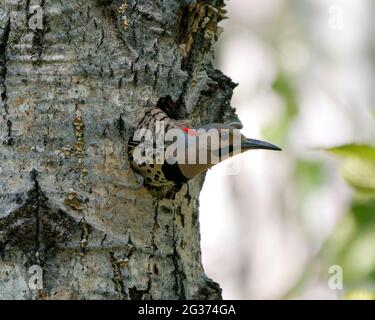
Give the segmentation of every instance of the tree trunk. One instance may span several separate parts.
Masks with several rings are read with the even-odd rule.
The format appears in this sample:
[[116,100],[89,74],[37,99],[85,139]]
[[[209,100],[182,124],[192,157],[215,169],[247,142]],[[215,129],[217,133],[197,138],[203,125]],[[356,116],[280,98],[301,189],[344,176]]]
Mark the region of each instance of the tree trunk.
[[205,276],[201,261],[198,210],[198,198],[204,177],[194,179],[177,190],[166,192],[144,187],[137,188],[137,181],[127,161],[127,142],[144,111],[158,105],[175,119],[190,119],[193,123],[226,122],[237,119],[229,101],[235,84],[213,67],[213,46],[220,30],[217,25],[224,15],[223,0],[199,1],[161,0],[1,0],[0,9],[0,148],[0,299],[212,299],[221,297],[221,290],[217,284]]

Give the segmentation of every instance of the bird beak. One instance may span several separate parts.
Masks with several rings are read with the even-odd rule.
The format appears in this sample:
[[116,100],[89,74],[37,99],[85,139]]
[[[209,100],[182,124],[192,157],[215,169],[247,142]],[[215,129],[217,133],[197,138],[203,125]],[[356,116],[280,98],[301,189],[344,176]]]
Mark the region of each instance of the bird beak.
[[242,142],[241,144],[241,148],[245,150],[256,149],[263,149],[270,150],[281,151],[282,149],[275,145],[259,140],[251,139],[247,139],[247,140]]

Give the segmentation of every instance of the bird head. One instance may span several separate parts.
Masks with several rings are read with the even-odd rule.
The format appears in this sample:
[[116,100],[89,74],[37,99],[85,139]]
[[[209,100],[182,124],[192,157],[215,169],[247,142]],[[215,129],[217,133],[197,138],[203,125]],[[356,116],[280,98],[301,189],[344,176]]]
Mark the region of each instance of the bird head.
[[[281,151],[279,147],[264,141],[248,138],[240,132],[240,126],[236,124],[211,123],[194,128],[182,128],[187,138],[186,149],[186,158],[191,159],[195,157],[196,163],[192,164],[188,161],[184,164],[180,166],[184,174],[189,178],[194,176],[207,170],[218,163],[236,155],[250,150],[259,149]],[[203,155],[207,162],[202,162],[200,156]]]
[[[208,141],[207,146],[207,151],[214,152],[219,152],[223,148],[227,147],[230,151],[230,154],[236,154],[245,152],[250,150],[259,149],[281,151],[279,147],[270,143],[260,140],[252,139],[248,138],[240,132],[240,128],[238,124],[232,124],[213,123],[194,128],[186,128],[182,129],[186,132],[188,139],[196,139],[198,143],[200,140],[205,139]],[[213,143],[215,138],[217,143]]]

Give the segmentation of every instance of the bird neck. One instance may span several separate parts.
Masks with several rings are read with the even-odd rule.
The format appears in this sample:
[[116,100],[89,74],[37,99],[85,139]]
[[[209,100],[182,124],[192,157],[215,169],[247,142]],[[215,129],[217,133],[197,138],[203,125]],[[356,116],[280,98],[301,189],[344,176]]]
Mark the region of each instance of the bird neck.
[[199,144],[198,139],[194,138],[187,138],[189,139],[185,149],[185,163],[179,163],[179,167],[182,173],[186,178],[190,179],[206,171],[218,163],[218,160],[215,161],[213,158],[213,155],[209,146]]
[[196,176],[206,171],[212,167],[214,165],[210,164],[179,164],[179,167],[182,174],[188,179],[194,178]]

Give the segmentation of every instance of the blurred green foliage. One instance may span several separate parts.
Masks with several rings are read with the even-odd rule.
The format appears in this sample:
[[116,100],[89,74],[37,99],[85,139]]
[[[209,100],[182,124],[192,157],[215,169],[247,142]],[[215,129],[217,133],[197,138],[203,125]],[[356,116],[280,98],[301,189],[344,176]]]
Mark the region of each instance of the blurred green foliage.
[[349,144],[351,145],[346,145],[329,149],[328,151],[341,156],[345,159],[342,169],[342,174],[346,181],[358,192],[364,195],[368,195],[371,197],[375,197],[375,147],[367,145],[359,145]]
[[346,294],[344,298],[350,300],[375,300],[375,292],[372,292],[368,290],[352,290]]
[[[375,299],[375,147],[368,145],[349,144],[328,149],[327,151],[342,158],[343,162],[341,170],[343,177],[356,192],[349,207],[323,246],[318,258],[326,267],[321,270],[326,270],[333,265],[339,265],[343,268],[344,286],[343,299]],[[288,132],[299,111],[297,94],[296,81],[287,73],[280,70],[272,86],[272,88],[284,102],[285,108],[280,116],[266,127],[263,132],[264,137],[280,144],[288,143]],[[297,212],[303,212],[302,208],[310,195],[324,183],[326,175],[324,162],[297,158],[294,167],[294,179],[299,200]],[[309,274],[313,272],[308,266],[305,273]],[[306,280],[304,276],[300,280],[301,284]],[[300,286],[298,285],[290,290],[292,292]],[[325,271],[322,277],[328,277]]]
[[[375,148],[368,145],[360,145],[350,144],[328,149],[328,151],[343,158],[342,174],[344,178],[356,191],[356,195],[353,199],[350,209],[337,225],[325,248],[324,253],[325,258],[328,264],[337,264],[341,265],[344,271],[344,283],[348,291],[344,298],[375,298],[374,290],[375,286]],[[359,292],[357,288],[362,288]]]
[[263,131],[263,135],[264,137],[273,141],[278,144],[286,143],[287,139],[287,135],[289,131],[289,127],[293,120],[297,117],[298,113],[298,104],[296,96],[296,91],[293,85],[293,81],[284,71],[279,71],[277,76],[272,85],[273,90],[283,99],[285,105],[285,109],[281,115],[266,127]]
[[303,208],[312,192],[313,192],[323,184],[325,180],[325,172],[322,163],[318,161],[309,160],[301,159],[297,159],[295,163],[294,170],[294,176],[293,178],[295,182],[297,196],[298,202],[298,208],[297,212],[300,217],[299,213],[303,212]]

